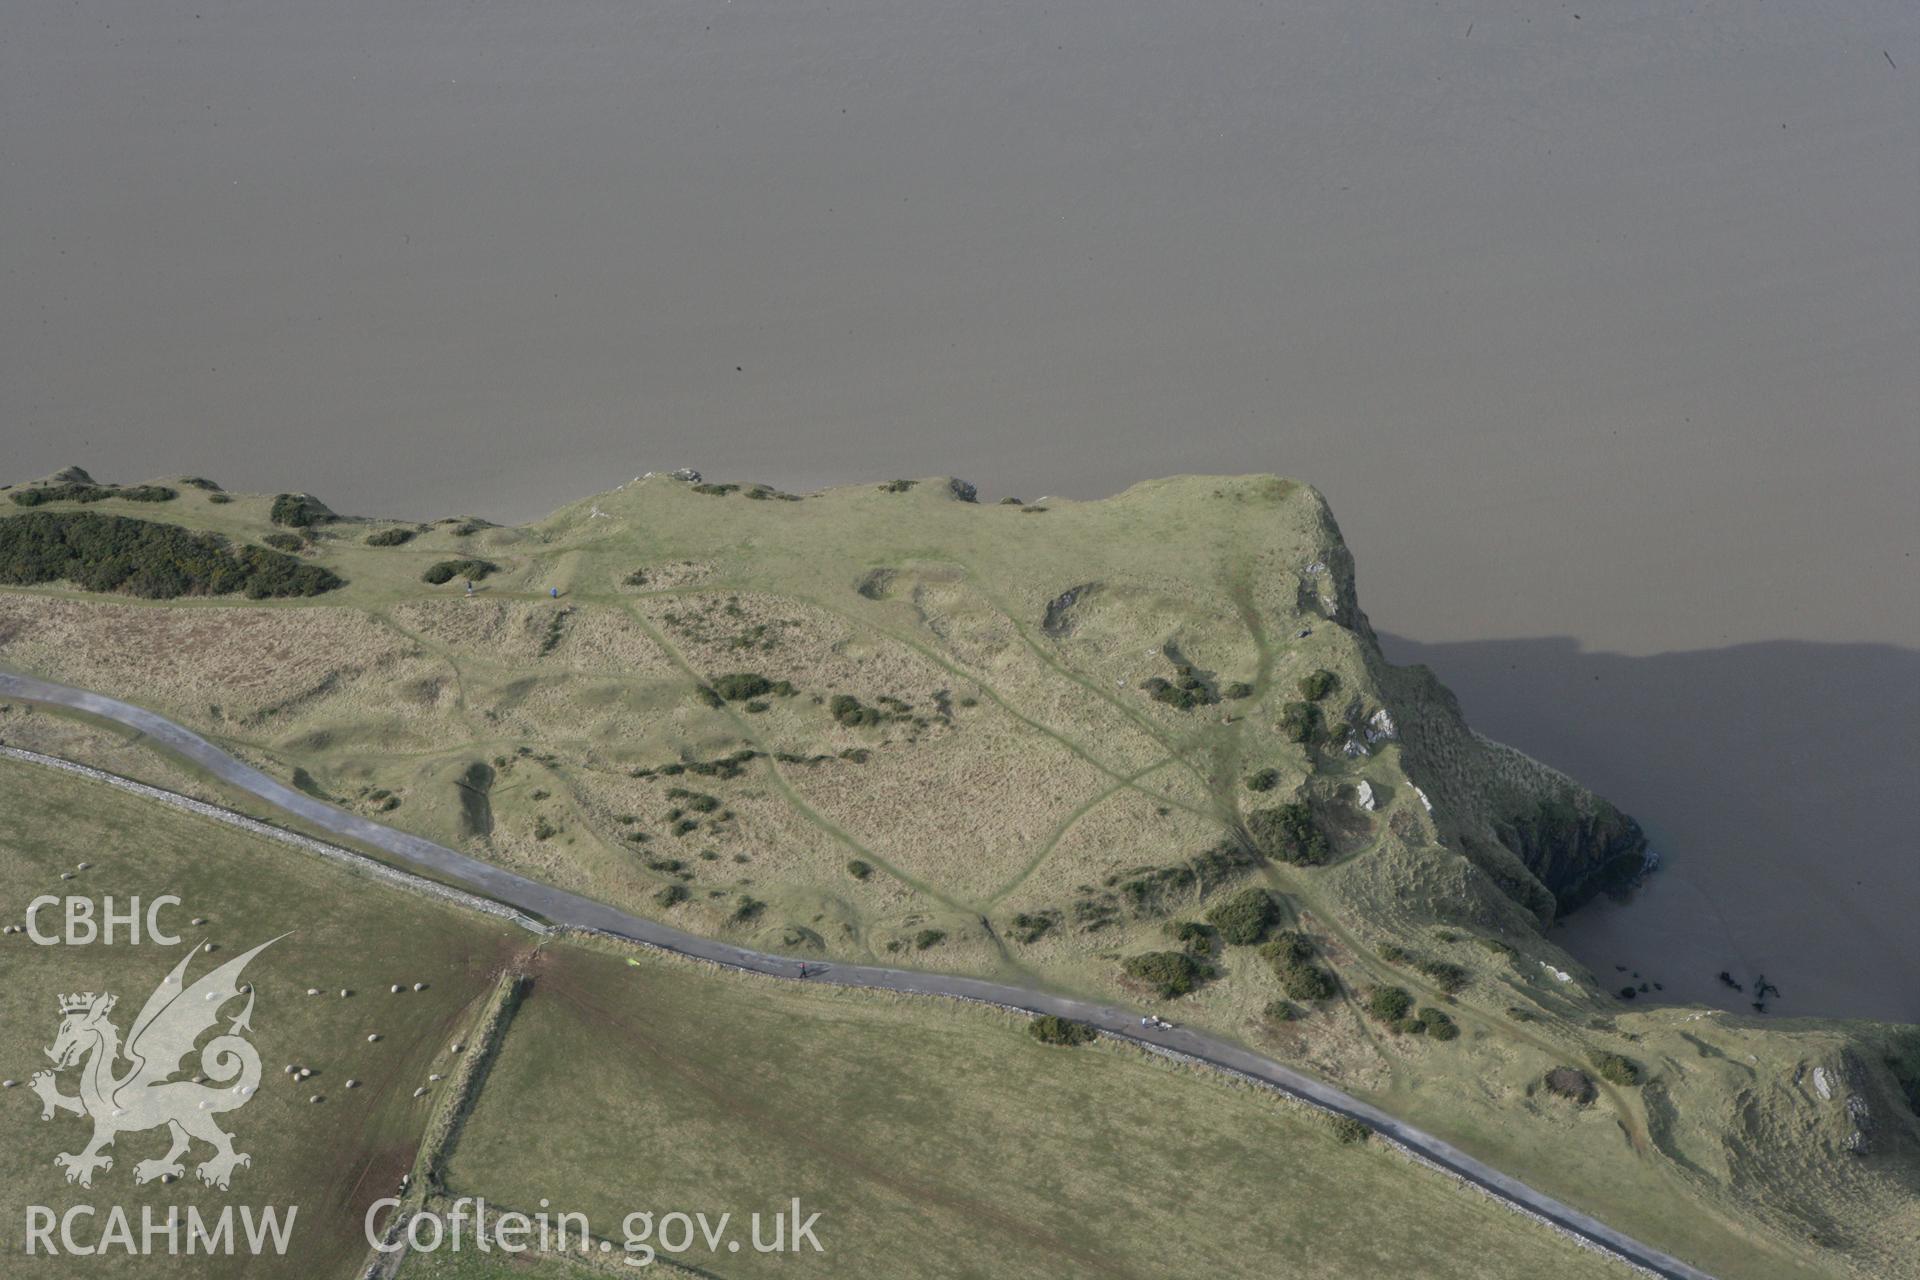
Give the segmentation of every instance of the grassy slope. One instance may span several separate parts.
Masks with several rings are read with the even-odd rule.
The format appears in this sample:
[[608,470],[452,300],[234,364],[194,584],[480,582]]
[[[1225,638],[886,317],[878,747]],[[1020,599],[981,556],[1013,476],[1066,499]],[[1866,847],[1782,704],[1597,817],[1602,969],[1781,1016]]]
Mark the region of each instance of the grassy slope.
[[[0,594],[0,660],[162,708],[284,776],[302,767],[323,790],[365,810],[375,787],[403,797],[387,820],[681,925],[772,947],[1000,975],[1132,1000],[1116,957],[1165,943],[1164,919],[1200,910],[1189,894],[1093,931],[1072,925],[1076,904],[1109,899],[1131,866],[1174,864],[1211,844],[1254,805],[1303,793],[1349,829],[1335,867],[1262,871],[1341,972],[1344,996],[1300,1022],[1273,1027],[1259,1013],[1279,988],[1261,962],[1236,948],[1222,960],[1227,974],[1173,1011],[1322,1073],[1620,1226],[1726,1274],[1836,1275],[1848,1255],[1890,1274],[1913,1274],[1915,1127],[1852,1029],[1628,1010],[1537,933],[1533,913],[1493,886],[1502,876],[1529,893],[1523,872],[1490,843],[1477,796],[1538,785],[1523,763],[1475,744],[1437,685],[1381,663],[1351,602],[1350,562],[1316,494],[1288,482],[1261,478],[1161,480],[1099,503],[1050,503],[1046,513],[954,503],[935,480],[902,495],[853,486],[796,503],[707,496],[659,478],[568,507],[537,525],[457,537],[442,526],[399,548],[365,548],[365,523],[324,529],[314,553],[352,585],[321,600],[257,607],[226,600],[104,606],[54,589]],[[1322,666],[1340,675],[1342,692],[1421,730],[1359,762],[1285,743],[1274,725],[1299,676]],[[1385,1033],[1356,1013],[1353,998],[1378,981],[1444,1000],[1418,972],[1383,959],[1387,943],[1466,967],[1472,982],[1448,1008],[1466,1033],[1450,1046]],[[1629,1053],[1656,1076],[1650,1091],[1611,1090],[1580,1114],[1539,1095],[1544,1071],[1603,1049]],[[1183,713],[1145,700],[1139,681],[1172,674],[1166,644],[1221,680],[1255,683],[1257,698]],[[751,668],[801,687],[760,714],[707,709],[689,694],[695,678]],[[835,757],[824,764],[753,764],[741,779],[628,778],[631,767],[718,756],[741,746]],[[1842,1154],[1850,1130],[1840,1099],[1816,1099],[1805,1082],[1816,1064],[1837,1076],[1853,1061],[1880,1125],[1869,1161]],[[180,501],[126,513],[184,521],[252,539],[267,528],[262,497],[215,506],[190,491]],[[905,698],[925,724],[837,727],[817,700],[836,692]],[[432,561],[472,553],[504,565],[474,602],[417,580]],[[736,816],[720,831],[673,837],[666,815],[676,783],[714,795]],[[465,833],[455,779],[474,760],[496,761],[489,836]],[[1014,915],[1052,911],[1062,923],[1030,946],[1010,941]],[[1091,581],[1061,635],[1043,630],[1048,600]],[[1280,770],[1280,786],[1257,801],[1238,780],[1264,766]],[[1364,816],[1342,797],[1363,777],[1383,802]],[[653,895],[684,877],[693,900],[663,912]],[[770,905],[747,922],[730,919],[743,893]],[[1508,959],[1474,945],[1482,935],[1518,948]],[[861,883],[843,869],[856,856],[877,870]],[[1438,801],[1430,818],[1412,792],[1416,780]],[[947,936],[923,952],[912,941],[930,929]],[[866,765],[837,758],[850,747],[873,752]],[[1575,972],[1563,986],[1542,965]]]
[[535,1255],[503,1256],[497,1252],[486,1255],[464,1250],[460,1252],[445,1251],[432,1254],[411,1255],[404,1264],[403,1276],[408,1280],[586,1280],[595,1275],[606,1275],[606,1271],[595,1272],[567,1261]]
[[771,1212],[793,1196],[820,1213],[824,1255],[685,1257],[730,1275],[1051,1276],[1261,1275],[1483,1277],[1625,1275],[1622,1269],[1374,1145],[1341,1146],[1321,1117],[1261,1094],[1108,1046],[1059,1050],[1034,1043],[1020,1021],[994,1012],[753,980],[650,957],[632,968],[616,955],[565,946],[549,950],[450,1167],[450,1190],[508,1204],[582,1210],[608,1236],[629,1211]]
[[[359,1215],[369,1201],[387,1193],[410,1162],[430,1105],[410,1094],[444,1063],[491,971],[524,937],[492,921],[381,888],[305,855],[107,788],[34,766],[0,760],[0,882],[8,886],[7,920],[18,924],[28,899],[40,892],[144,897],[174,892],[184,904],[165,918],[185,939],[180,947],[37,947],[21,933],[0,940],[6,979],[0,991],[0,1073],[23,1084],[0,1095],[0,1237],[9,1255],[23,1248],[24,1205],[125,1204],[137,1219],[141,1205],[194,1204],[207,1214],[224,1204],[299,1205],[293,1248],[284,1260],[65,1258],[39,1264],[47,1274],[307,1277],[348,1272],[364,1251]],[[54,1153],[81,1149],[92,1124],[64,1113],[43,1124],[38,1099],[26,1088],[59,1024],[58,995],[77,991],[112,991],[121,998],[113,1019],[124,1035],[148,994],[197,939],[216,939],[221,950],[194,958],[189,980],[236,953],[289,930],[293,934],[253,960],[246,974],[259,991],[252,1038],[264,1064],[260,1095],[224,1120],[254,1164],[237,1171],[228,1194],[200,1186],[191,1169],[208,1151],[196,1143],[183,1182],[134,1186],[133,1165],[166,1150],[164,1131],[122,1134],[112,1150],[116,1163],[86,1190],[69,1186],[51,1162]],[[317,1074],[296,1086],[281,1071],[289,1061],[313,1067]],[[389,994],[395,981],[430,983],[423,993]],[[65,883],[57,877],[83,860],[94,865]],[[77,1090],[73,1071],[60,1076],[64,1093]],[[184,927],[194,915],[210,920],[204,930]],[[329,994],[309,999],[309,984]]]

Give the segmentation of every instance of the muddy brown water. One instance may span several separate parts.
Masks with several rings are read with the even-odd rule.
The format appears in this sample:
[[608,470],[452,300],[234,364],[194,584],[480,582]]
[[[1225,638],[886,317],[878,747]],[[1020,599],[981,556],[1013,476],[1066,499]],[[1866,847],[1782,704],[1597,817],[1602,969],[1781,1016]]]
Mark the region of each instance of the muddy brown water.
[[1630,909],[1587,912],[1563,936],[1603,976],[1620,960],[1692,998],[1720,995],[1713,973],[1763,971],[1784,990],[1778,1010],[1920,1017],[1913,936],[1920,881],[1903,802],[1914,771],[1920,376],[1920,9],[1898,0],[1783,6],[1458,2],[928,4],[851,0],[253,5],[188,0],[86,0],[10,11],[0,48],[0,477],[15,479],[77,461],[112,479],[197,470],[239,488],[310,488],[346,511],[523,519],[647,469],[681,465],[790,487],[951,471],[1002,494],[1099,496],[1167,472],[1278,470],[1327,491],[1360,558],[1364,603],[1401,655],[1429,657],[1483,727],[1594,782],[1648,823],[1668,865]]

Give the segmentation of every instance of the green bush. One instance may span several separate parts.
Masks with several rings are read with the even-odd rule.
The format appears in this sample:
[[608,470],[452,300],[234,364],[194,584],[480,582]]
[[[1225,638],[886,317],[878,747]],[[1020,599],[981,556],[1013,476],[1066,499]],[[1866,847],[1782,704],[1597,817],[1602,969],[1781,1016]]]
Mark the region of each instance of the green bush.
[[1426,1033],[1436,1040],[1449,1041],[1459,1037],[1459,1029],[1451,1017],[1441,1010],[1426,1006],[1419,1011],[1418,1018]]
[[1248,815],[1247,826],[1255,848],[1262,856],[1296,865],[1318,865],[1327,861],[1331,852],[1329,843],[1304,802],[1292,802],[1284,805],[1254,811]]
[[1170,681],[1160,677],[1152,677],[1142,682],[1141,688],[1154,700],[1185,710],[1218,703],[1220,699],[1190,664],[1176,664],[1176,680]]
[[283,532],[271,532],[261,538],[262,543],[277,550],[288,552],[298,552],[306,545],[305,541],[300,535]]
[[1060,917],[1057,911],[1050,910],[1037,913],[1018,913],[1010,920],[1014,930],[1014,939],[1024,945],[1031,944],[1043,936],[1059,923]]
[[1212,954],[1214,941],[1218,934],[1212,926],[1193,921],[1183,921],[1168,924],[1168,934],[1173,940],[1182,944],[1189,953],[1199,957],[1208,957]]
[[1424,959],[1417,962],[1415,967],[1449,994],[1454,994],[1464,989],[1469,983],[1470,973],[1461,966],[1443,961]]
[[1405,989],[1395,986],[1380,986],[1372,989],[1366,998],[1365,1007],[1370,1015],[1382,1022],[1394,1024],[1407,1017],[1413,1006],[1413,1000]]
[[92,592],[118,591],[149,599],[240,593],[254,599],[315,596],[346,584],[324,567],[305,564],[283,553],[253,546],[232,546],[220,535],[194,532],[174,525],[90,512],[36,512],[0,519],[0,584],[29,585],[66,580]]
[[849,694],[835,694],[829,703],[829,711],[836,722],[847,727],[860,727],[873,725],[883,722],[883,713],[876,708],[863,705],[857,697]]
[[1263,1014],[1266,1019],[1275,1022],[1288,1022],[1297,1020],[1299,1012],[1293,1004],[1285,1000],[1271,1000],[1263,1007]]
[[878,486],[880,491],[888,493],[904,493],[910,490],[917,484],[917,480],[907,479],[894,479]]
[[864,860],[858,859],[852,859],[846,865],[846,870],[857,880],[865,881],[872,875],[874,868]]
[[1641,1067],[1631,1059],[1617,1053],[1605,1052],[1594,1055],[1594,1064],[1601,1077],[1611,1083],[1625,1087],[1635,1087],[1643,1081]]
[[737,491],[740,486],[736,484],[702,483],[691,486],[691,491],[695,493],[710,496],[725,496]]
[[1259,955],[1277,967],[1311,960],[1316,952],[1310,940],[1302,932],[1287,930],[1277,934],[1260,948]]
[[1228,700],[1242,700],[1252,696],[1254,692],[1254,686],[1246,682],[1232,682],[1224,687],[1222,691],[1222,698]]
[[774,683],[763,675],[751,672],[738,672],[720,676],[714,679],[711,687],[724,701],[735,702],[758,698],[773,691]]
[[309,527],[332,519],[332,512],[309,495],[282,493],[275,496],[269,511],[269,518],[273,524],[297,528]]
[[1123,970],[1130,977],[1148,984],[1163,998],[1172,998],[1190,993],[1202,982],[1216,975],[1212,966],[1185,952],[1161,951],[1135,954],[1123,960]]
[[915,950],[922,951],[932,948],[945,940],[947,936],[946,931],[928,928],[920,931],[913,937],[913,945]]
[[1269,792],[1276,788],[1281,779],[1281,773],[1276,768],[1265,768],[1251,775],[1244,782],[1249,790],[1262,793]]
[[1028,1026],[1028,1033],[1043,1044],[1065,1046],[1075,1046],[1093,1042],[1098,1038],[1098,1032],[1088,1024],[1051,1015],[1043,1015],[1033,1019]]
[[1284,990],[1290,998],[1306,1002],[1317,1002],[1332,998],[1337,993],[1337,985],[1332,975],[1325,969],[1309,964],[1296,964],[1288,967],[1280,974]]
[[1403,947],[1393,943],[1385,943],[1380,948],[1380,954],[1383,960],[1391,964],[1404,964],[1414,959],[1413,954]]
[[1288,702],[1283,708],[1279,726],[1284,737],[1294,743],[1309,743],[1315,740],[1322,726],[1321,710],[1313,702]]
[[1299,680],[1298,687],[1302,698],[1309,702],[1319,702],[1338,687],[1338,677],[1333,673],[1324,669],[1317,669]]
[[1279,915],[1279,909],[1271,894],[1261,888],[1253,887],[1241,891],[1210,909],[1205,918],[1217,928],[1224,941],[1233,945],[1255,945],[1261,942]]
[[164,486],[148,485],[122,487],[90,483],[70,482],[24,488],[11,494],[12,501],[18,506],[31,507],[58,501],[89,503],[115,498],[144,502],[163,502],[178,498],[177,491]]
[[672,884],[663,888],[654,895],[654,901],[663,909],[670,908],[689,899],[691,893],[681,884]]
[[1367,1141],[1373,1132],[1366,1124],[1351,1116],[1339,1115],[1332,1118],[1331,1127],[1337,1140],[1344,1145],[1358,1144]]
[[754,920],[764,912],[766,904],[743,893],[736,901],[735,909],[731,914],[730,921],[735,924],[743,924]]
[[539,816],[536,821],[533,831],[534,838],[539,841],[544,841],[559,833],[560,829],[543,816]]
[[370,534],[365,540],[366,545],[376,547],[386,547],[404,544],[416,536],[415,530],[402,526],[396,526]]
[[232,502],[233,498],[229,494],[222,492],[216,492],[208,494],[208,502],[211,504],[227,504]]
[[498,564],[482,559],[458,559],[438,562],[430,567],[422,576],[425,582],[432,585],[444,584],[457,577],[472,581],[479,581],[500,570]]

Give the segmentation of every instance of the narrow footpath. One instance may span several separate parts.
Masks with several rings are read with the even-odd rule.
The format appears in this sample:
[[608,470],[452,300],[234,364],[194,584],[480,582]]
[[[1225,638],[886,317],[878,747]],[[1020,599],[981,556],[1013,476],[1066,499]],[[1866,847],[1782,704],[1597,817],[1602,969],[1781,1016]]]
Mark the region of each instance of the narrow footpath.
[[313,827],[378,850],[412,867],[558,926],[584,929],[724,966],[784,978],[800,978],[827,984],[978,1001],[1033,1014],[1050,1014],[1087,1023],[1109,1035],[1235,1074],[1337,1115],[1351,1117],[1440,1169],[1575,1237],[1668,1280],[1712,1280],[1709,1274],[1634,1239],[1344,1092],[1230,1042],[1184,1028],[1161,1030],[1142,1026],[1140,1012],[978,979],[877,966],[829,963],[749,950],[686,932],[529,879],[311,797],[234,758],[190,730],[144,708],[92,692],[27,676],[0,673],[0,697],[88,713],[137,731],[232,786]]

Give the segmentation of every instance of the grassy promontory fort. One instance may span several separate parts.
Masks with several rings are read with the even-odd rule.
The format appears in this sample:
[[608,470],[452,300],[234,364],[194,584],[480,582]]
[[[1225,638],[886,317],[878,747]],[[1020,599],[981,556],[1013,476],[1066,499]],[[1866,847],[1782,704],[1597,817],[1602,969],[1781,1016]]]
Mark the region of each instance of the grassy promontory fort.
[[[1650,1003],[1623,974],[1588,972],[1547,938],[1553,920],[1642,872],[1647,842],[1634,820],[1563,774],[1474,733],[1431,672],[1385,662],[1356,596],[1355,566],[1324,500],[1308,485],[1269,476],[1166,478],[1099,501],[980,502],[966,483],[935,477],[790,494],[767,486],[652,473],[520,527],[460,515],[425,522],[341,516],[311,494],[232,494],[198,476],[116,487],[77,470],[0,490],[0,665],[149,706],[302,790],[524,874],[690,930],[785,954],[988,976],[1133,1004],[1237,1040],[1334,1083],[1648,1242],[1723,1276],[1920,1276],[1920,1035],[1911,1028],[1743,1015]],[[507,1046],[450,1168],[456,1180],[546,1194],[515,1158],[505,1089],[535,1099],[577,1057],[581,1089],[624,1098],[641,1083],[590,1057],[594,1014],[620,1025],[614,961],[584,951],[548,960],[519,1019],[541,1028],[538,1046]],[[103,726],[17,705],[0,709],[0,739],[226,803],[219,786]],[[662,1006],[630,1017],[695,1016],[693,991],[741,1009],[699,1035],[740,1052],[792,1033],[750,982],[662,970]],[[824,994],[805,1012],[880,1056],[882,1013]],[[573,1135],[541,1125],[541,1167],[605,1156],[590,1125]],[[1116,1113],[1188,1107],[1158,1084],[1098,1100]],[[1425,1230],[1388,1197],[1363,1206],[1383,1240]],[[1247,1168],[1275,1199],[1289,1196],[1285,1159]],[[1019,1052],[1104,1060],[1121,1050],[1026,1043]],[[672,1106],[694,1113],[713,1100],[683,1071]],[[1180,1175],[1227,1197],[1235,1156],[1222,1168]],[[1025,1161],[1030,1131],[1001,1134],[1006,1158]],[[965,1034],[1001,1041],[971,1013]]]

